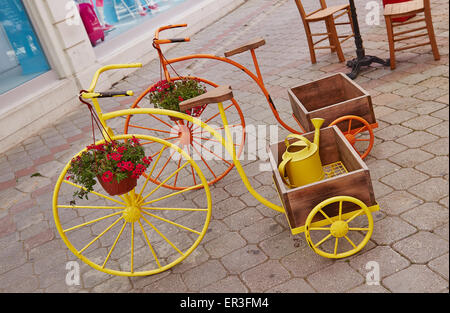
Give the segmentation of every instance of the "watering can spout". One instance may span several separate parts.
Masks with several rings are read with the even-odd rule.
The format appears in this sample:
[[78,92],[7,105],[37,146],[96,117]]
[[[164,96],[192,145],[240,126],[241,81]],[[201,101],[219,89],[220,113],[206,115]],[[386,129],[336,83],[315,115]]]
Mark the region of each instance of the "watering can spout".
[[320,129],[324,122],[324,119],[320,118],[313,118],[315,119],[311,119],[311,121],[315,129],[314,139],[314,143],[319,147]]

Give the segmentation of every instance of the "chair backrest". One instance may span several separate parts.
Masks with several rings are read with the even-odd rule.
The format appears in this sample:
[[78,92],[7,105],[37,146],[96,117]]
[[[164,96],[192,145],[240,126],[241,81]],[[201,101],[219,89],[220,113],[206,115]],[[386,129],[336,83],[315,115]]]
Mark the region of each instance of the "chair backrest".
[[429,10],[431,9],[430,0],[423,0],[424,4],[424,8],[425,10]]
[[[295,0],[295,2],[299,11],[303,21],[305,22],[305,19],[309,14],[305,11],[303,6],[301,0]],[[326,1],[324,0],[319,0],[320,4],[320,9],[324,9],[327,8]]]

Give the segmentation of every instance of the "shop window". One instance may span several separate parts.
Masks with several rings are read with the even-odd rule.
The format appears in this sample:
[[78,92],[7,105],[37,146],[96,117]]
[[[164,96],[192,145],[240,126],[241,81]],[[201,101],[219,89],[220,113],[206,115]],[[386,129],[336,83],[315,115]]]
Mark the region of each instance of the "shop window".
[[47,60],[42,50],[41,46],[21,0],[2,0],[0,8],[0,95],[50,70]]
[[127,31],[140,24],[147,21],[160,13],[168,10],[181,3],[187,0],[74,0],[78,5],[80,15],[88,35],[93,46]]

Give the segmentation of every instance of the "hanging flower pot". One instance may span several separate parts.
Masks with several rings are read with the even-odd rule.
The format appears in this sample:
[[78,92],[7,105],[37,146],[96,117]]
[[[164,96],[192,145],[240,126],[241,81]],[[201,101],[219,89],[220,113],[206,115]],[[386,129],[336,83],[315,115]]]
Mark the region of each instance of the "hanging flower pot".
[[[166,80],[159,81],[150,89],[149,96],[150,102],[157,108],[171,110],[180,112],[179,103],[186,100],[196,97],[206,92],[206,88],[199,80],[188,78],[184,78],[180,80],[169,82]],[[203,105],[191,109],[183,113],[190,115],[194,117],[199,117],[207,105]],[[169,116],[170,120],[176,123],[182,119],[180,118]]]
[[97,145],[94,144],[89,146],[79,155],[71,161],[71,165],[68,171],[69,175],[66,179],[82,187],[73,194],[75,200],[75,197],[88,199],[88,194],[94,190],[94,186],[98,181],[108,194],[112,196],[124,194],[132,190],[137,185],[137,180],[145,171],[152,161],[152,157],[147,157],[137,138],[133,137],[123,142],[113,141],[106,141],[105,143]]
[[108,194],[112,196],[125,194],[133,190],[137,184],[137,178],[130,176],[118,182],[116,176],[111,174],[113,176],[108,176],[108,178],[97,175],[97,179],[103,188]]

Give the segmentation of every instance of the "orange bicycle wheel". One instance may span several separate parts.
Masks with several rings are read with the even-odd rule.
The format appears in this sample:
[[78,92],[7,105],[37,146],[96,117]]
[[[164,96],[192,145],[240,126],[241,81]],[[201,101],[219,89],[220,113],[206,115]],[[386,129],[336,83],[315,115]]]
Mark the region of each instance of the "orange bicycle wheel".
[[[213,138],[200,127],[184,120],[177,120],[149,114],[151,118],[131,115],[127,117],[125,123],[124,134],[137,133],[159,137],[179,146],[194,158],[205,175],[209,185],[216,183],[228,174],[234,166],[232,160],[220,142]],[[224,108],[227,114],[230,130],[235,135],[234,140],[237,156],[241,155],[245,142],[245,120],[239,105],[236,100],[232,98],[231,103],[224,103]],[[217,105],[207,105],[198,118],[220,132],[224,131],[219,111]],[[177,190],[182,190],[198,184],[192,170],[187,168],[184,174],[180,173],[171,183],[163,183],[163,187]],[[175,159],[167,152],[163,157],[164,166],[159,174],[149,180],[156,184],[160,184],[159,176],[166,168],[170,170],[180,168],[180,161]],[[136,100],[130,108],[137,108],[154,107],[146,97],[154,85],[150,85]],[[184,79],[195,79],[215,88],[217,84],[205,79],[191,76],[170,78],[172,81]]]
[[333,121],[329,126],[336,125],[343,133],[346,138],[360,156],[363,159],[368,156],[373,146],[374,142],[374,136],[372,128],[368,122],[364,119],[358,116],[352,115],[346,115],[348,116],[343,116]]

